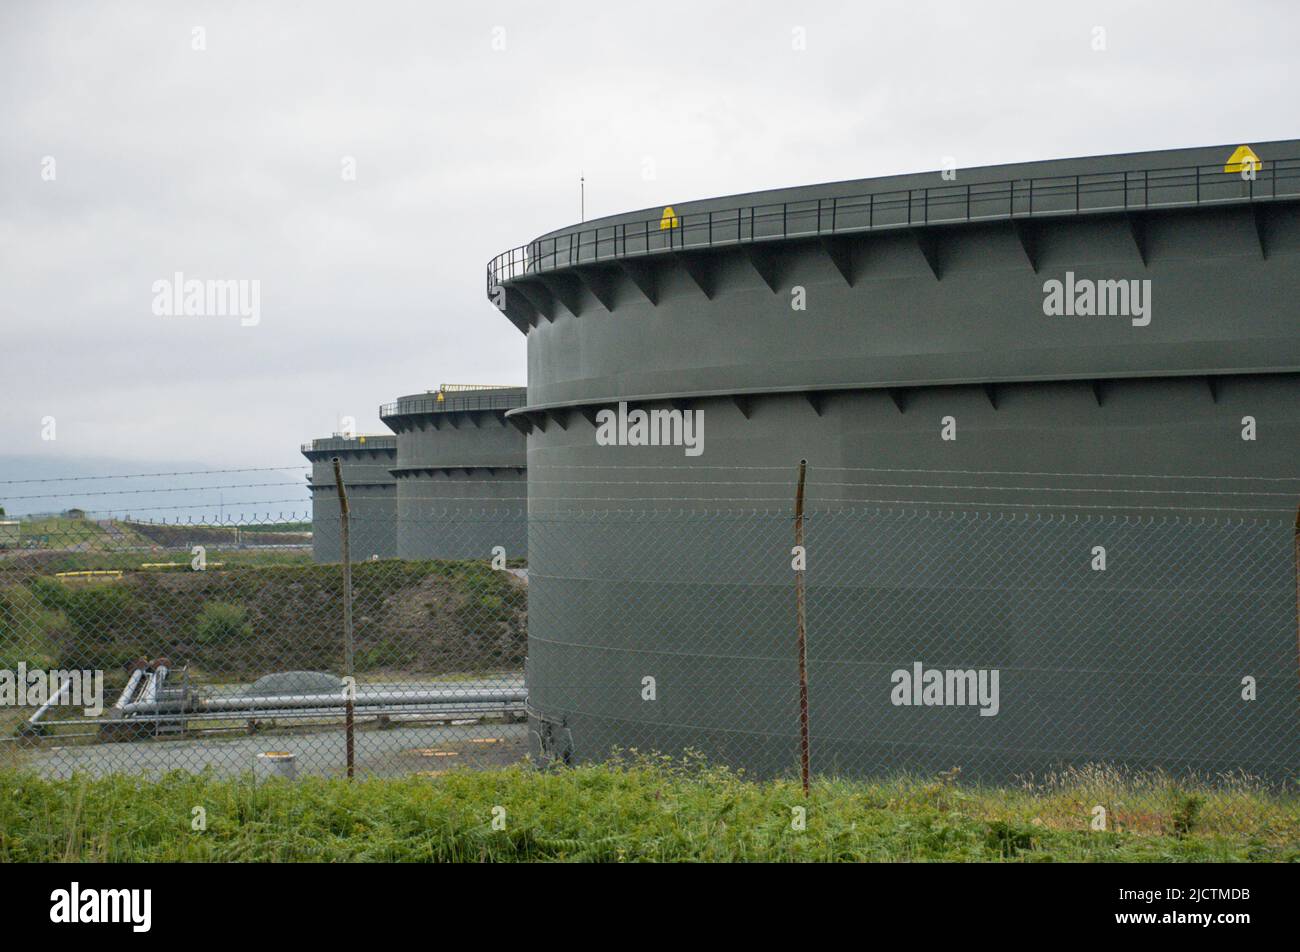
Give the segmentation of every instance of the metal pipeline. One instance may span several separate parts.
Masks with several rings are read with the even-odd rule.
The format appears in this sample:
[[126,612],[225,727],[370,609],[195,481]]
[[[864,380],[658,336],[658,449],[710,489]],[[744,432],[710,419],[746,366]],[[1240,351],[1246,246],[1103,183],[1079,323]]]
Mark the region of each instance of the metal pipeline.
[[[439,720],[480,717],[487,715],[522,713],[524,709],[521,702],[503,702],[505,703],[452,705],[360,708],[357,712],[358,718],[382,717]],[[222,722],[245,719],[243,715],[274,720],[293,721],[308,721],[316,719],[336,719],[344,713],[341,706],[329,708],[262,709],[257,711],[239,712],[169,713],[150,716],[149,723],[156,719],[161,722],[180,721],[187,723]]]
[[28,726],[36,726],[48,709],[56,705],[71,688],[73,683],[72,676],[64,677],[60,688],[38,708],[28,719]]
[[145,670],[138,668],[132,672],[128,681],[121,694],[113,706],[113,710],[120,710],[134,698],[138,687],[141,681],[145,676]]
[[146,703],[156,703],[163,683],[168,675],[168,667],[159,664],[151,673],[144,689],[142,701]]
[[[262,696],[247,695],[203,698],[189,705],[183,700],[163,701],[152,700],[146,691],[146,698],[140,702],[124,704],[122,711],[127,714],[144,714],[197,712],[234,712],[312,708],[330,709],[346,706],[345,694],[305,694]],[[488,703],[519,703],[526,699],[527,691],[522,686],[510,688],[480,688],[470,691],[459,689],[429,689],[409,691],[380,691],[357,694],[352,701],[356,707],[386,706],[393,707],[436,704],[444,705]]]

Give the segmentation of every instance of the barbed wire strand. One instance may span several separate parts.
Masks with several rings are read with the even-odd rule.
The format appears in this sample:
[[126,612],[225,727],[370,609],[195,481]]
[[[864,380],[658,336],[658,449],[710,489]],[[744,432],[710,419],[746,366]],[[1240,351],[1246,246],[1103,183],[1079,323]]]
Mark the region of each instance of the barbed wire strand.
[[13,485],[22,484],[117,479],[154,478],[181,476],[260,472],[268,472],[305,469],[310,468],[310,464],[298,464],[291,466],[221,469],[156,473],[139,473],[108,475],[93,475],[58,477],[45,477],[10,480],[0,480],[0,485]]
[[298,481],[279,481],[279,482],[182,487],[158,487],[143,489],[138,489],[80,492],[67,492],[3,497],[4,502],[23,500],[57,498],[66,498],[73,499],[87,497],[138,494],[154,494],[196,492],[219,490],[258,488],[285,486],[298,486],[303,485]]

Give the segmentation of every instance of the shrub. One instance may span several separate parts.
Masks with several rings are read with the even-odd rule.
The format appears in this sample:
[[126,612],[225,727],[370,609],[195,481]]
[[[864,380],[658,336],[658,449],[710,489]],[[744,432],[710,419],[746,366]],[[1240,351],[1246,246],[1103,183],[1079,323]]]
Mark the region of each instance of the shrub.
[[375,646],[363,652],[357,666],[363,670],[372,670],[388,668],[398,668],[409,659],[411,652],[403,650],[402,646],[391,639],[385,639]]
[[1182,794],[1177,796],[1172,814],[1172,821],[1173,831],[1176,836],[1183,837],[1192,833],[1197,824],[1206,801],[1204,796],[1196,794]]
[[203,607],[196,620],[196,639],[200,644],[213,645],[250,638],[252,634],[252,627],[247,621],[247,612],[243,606],[220,602],[208,602]]
[[51,579],[35,579],[31,586],[32,593],[40,604],[52,612],[61,612],[66,619],[67,628],[59,658],[60,666],[108,669],[115,668],[147,651],[147,647],[140,643],[144,619],[140,604],[121,582],[61,582]]

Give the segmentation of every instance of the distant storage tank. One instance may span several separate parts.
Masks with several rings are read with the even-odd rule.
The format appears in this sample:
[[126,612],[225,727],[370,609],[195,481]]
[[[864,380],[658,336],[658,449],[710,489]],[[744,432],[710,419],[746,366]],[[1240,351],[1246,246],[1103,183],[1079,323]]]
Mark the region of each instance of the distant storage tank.
[[505,419],[508,411],[525,405],[526,387],[445,384],[436,391],[408,395],[380,408],[381,419],[396,433],[397,452],[393,472],[396,479],[397,517],[397,554],[403,558],[491,558],[495,547],[501,546],[509,559],[526,557],[526,451],[523,431]]
[[397,439],[389,435],[334,436],[303,443],[302,452],[312,463],[310,482],[313,506],[312,534],[314,559],[318,562],[338,562],[341,556],[339,505],[332,459],[339,458],[350,511],[350,548],[352,561],[363,561],[373,557],[390,558],[396,556],[396,481],[391,472],[397,457]]
[[[845,182],[684,203],[604,218],[550,233],[489,263],[488,296],[528,338],[528,406],[510,415],[528,427],[530,530],[529,696],[540,754],[573,759],[602,758],[615,746],[676,750],[690,746],[764,773],[798,763],[789,519],[763,535],[726,511],[791,511],[791,482],[800,458],[810,461],[814,533],[839,523],[838,548],[808,551],[812,747],[820,763],[854,773],[900,766],[994,778],[1098,759],[1141,767],[1292,775],[1300,757],[1300,714],[1291,536],[1300,462],[1300,141],[1039,162]],[[890,673],[920,663],[1002,671],[1000,712],[989,718],[902,710],[890,702]],[[632,409],[704,412],[702,454],[671,446],[598,445],[597,415],[624,402]],[[1116,536],[1124,566],[1087,572],[1095,525],[1182,522]],[[1009,531],[1044,514],[1059,517],[1050,529]],[[1242,704],[1242,677],[1270,687]],[[1253,534],[1243,550],[1224,545],[1233,529]],[[657,676],[658,698],[643,696],[642,677]],[[933,515],[898,528],[895,513]],[[848,577],[833,574],[845,560],[864,569]],[[1043,605],[1074,608],[1045,618]]]

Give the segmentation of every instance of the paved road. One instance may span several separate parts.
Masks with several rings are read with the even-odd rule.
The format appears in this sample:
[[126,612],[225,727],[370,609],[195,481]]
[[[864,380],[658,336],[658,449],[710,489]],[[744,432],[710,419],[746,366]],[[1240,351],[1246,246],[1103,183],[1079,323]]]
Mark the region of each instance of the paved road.
[[[308,733],[274,733],[251,736],[170,740],[163,739],[38,749],[27,754],[27,767],[48,777],[67,777],[78,771],[92,774],[127,773],[155,776],[174,770],[196,772],[208,768],[217,776],[234,776],[253,771],[258,753],[283,750],[295,754],[299,775],[337,776],[344,774],[345,740],[341,727]],[[480,768],[504,765],[522,760],[527,748],[527,724],[457,724],[399,725],[383,731],[369,729],[356,732],[356,764],[359,775],[391,776],[438,772],[460,767]]]

